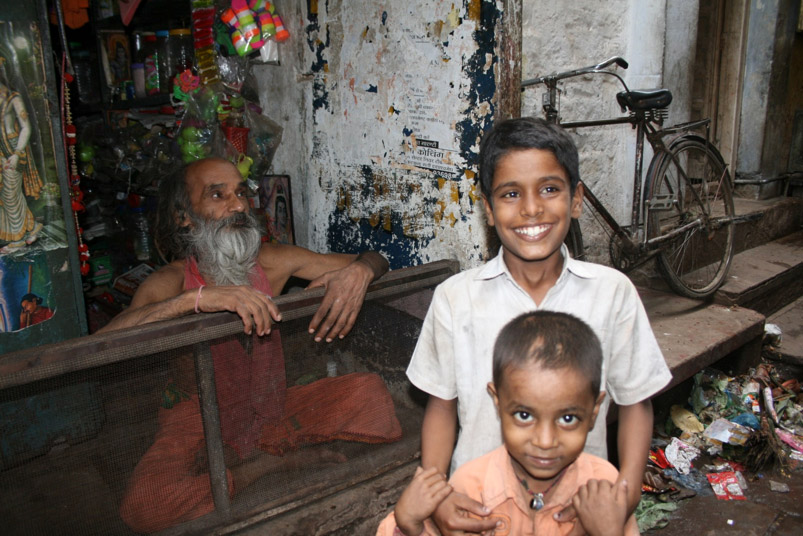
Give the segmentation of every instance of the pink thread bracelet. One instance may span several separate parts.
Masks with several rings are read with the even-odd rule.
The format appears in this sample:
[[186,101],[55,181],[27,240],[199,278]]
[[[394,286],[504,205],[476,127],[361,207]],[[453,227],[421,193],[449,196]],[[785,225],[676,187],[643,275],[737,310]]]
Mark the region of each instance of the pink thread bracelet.
[[199,307],[199,303],[201,298],[202,289],[203,289],[205,285],[201,285],[198,289],[198,292],[196,296],[195,305],[195,313],[200,313]]

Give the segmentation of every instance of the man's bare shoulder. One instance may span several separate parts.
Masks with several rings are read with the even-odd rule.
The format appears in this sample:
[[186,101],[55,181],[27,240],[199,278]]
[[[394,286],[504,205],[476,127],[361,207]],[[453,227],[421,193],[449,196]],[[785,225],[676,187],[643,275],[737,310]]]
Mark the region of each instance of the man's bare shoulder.
[[319,255],[304,248],[298,246],[266,242],[261,245],[259,255],[259,262],[263,269],[286,267],[292,269],[302,263],[307,262]]
[[139,287],[132,301],[132,306],[137,307],[160,301],[174,297],[184,290],[184,260],[176,260],[162,267],[148,277]]

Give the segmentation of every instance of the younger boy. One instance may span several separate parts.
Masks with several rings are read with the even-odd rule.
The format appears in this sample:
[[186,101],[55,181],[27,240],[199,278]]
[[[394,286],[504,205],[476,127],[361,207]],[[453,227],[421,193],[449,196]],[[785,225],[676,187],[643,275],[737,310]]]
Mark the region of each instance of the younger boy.
[[605,460],[583,452],[587,434],[592,428],[606,393],[600,391],[602,353],[598,338],[587,324],[568,314],[539,311],[520,315],[502,329],[493,350],[493,380],[487,387],[501,422],[502,446],[459,467],[448,484],[434,469],[418,469],[412,482],[403,493],[394,511],[380,526],[376,536],[438,534],[428,518],[452,488],[481,503],[490,510],[489,518],[496,522],[495,536],[536,534],[541,535],[566,534],[575,529],[574,523],[559,523],[551,517],[568,501],[573,501],[583,530],[592,536],[638,534],[634,516],[627,519],[626,481],[613,485],[619,473]]
[[[635,288],[628,278],[612,268],[571,259],[563,243],[572,219],[580,216],[583,194],[576,147],[564,129],[536,118],[518,118],[500,122],[482,139],[479,167],[483,201],[489,224],[494,227],[502,245],[499,255],[486,264],[451,277],[436,289],[407,373],[412,383],[430,395],[422,428],[422,466],[447,473],[501,445],[499,421],[490,398],[484,392],[491,375],[491,346],[502,326],[520,314],[535,310],[552,310],[576,315],[590,325],[602,343],[602,386],[619,407],[618,451],[622,478],[634,483],[628,491],[628,508],[631,513],[637,504],[652,431],[652,407],[649,399],[672,379]],[[434,517],[442,533],[458,530],[477,533],[494,527],[490,520],[467,518],[465,510],[482,516],[480,505],[454,492],[440,505]],[[586,451],[606,459],[605,418],[609,401],[607,396],[600,409],[601,417],[587,437]]]

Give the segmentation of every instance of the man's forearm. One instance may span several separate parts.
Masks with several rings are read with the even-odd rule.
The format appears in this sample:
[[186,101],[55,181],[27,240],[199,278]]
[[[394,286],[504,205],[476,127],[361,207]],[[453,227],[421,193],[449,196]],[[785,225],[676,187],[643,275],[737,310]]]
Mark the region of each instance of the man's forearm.
[[619,407],[619,417],[617,442],[620,465],[620,479],[625,478],[628,482],[628,515],[632,514],[640,500],[642,480],[647,461],[652,434],[653,418],[652,402],[648,399],[637,404]]
[[373,279],[375,280],[385,274],[388,270],[389,265],[387,259],[379,253],[372,251],[360,252],[354,262],[362,262],[370,268],[374,275]]
[[127,328],[153,322],[177,318],[188,314],[194,311],[194,301],[198,290],[194,289],[190,291],[185,291],[175,297],[159,302],[148,304],[140,307],[127,309],[116,316],[105,326],[97,332],[104,332]]

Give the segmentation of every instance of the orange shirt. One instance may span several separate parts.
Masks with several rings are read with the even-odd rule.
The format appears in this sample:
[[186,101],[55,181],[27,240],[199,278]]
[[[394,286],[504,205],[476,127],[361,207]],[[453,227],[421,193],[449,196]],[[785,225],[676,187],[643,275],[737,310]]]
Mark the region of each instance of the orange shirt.
[[[502,528],[495,530],[494,536],[524,536],[528,535],[549,536],[567,535],[573,527],[573,523],[559,523],[551,516],[568,504],[578,488],[589,480],[595,479],[615,482],[619,474],[614,466],[601,458],[583,452],[567,469],[560,481],[545,498],[545,505],[541,510],[533,511],[529,508],[530,497],[514,474],[512,464],[506,448],[502,446],[479,458],[468,462],[456,470],[450,481],[454,489],[487,506],[491,511],[490,517],[504,522]],[[393,536],[395,527],[395,520],[392,513],[380,525],[377,536]],[[625,534],[629,536],[639,534],[634,516],[630,516],[625,528]],[[428,524],[424,534],[429,535],[439,534]]]

